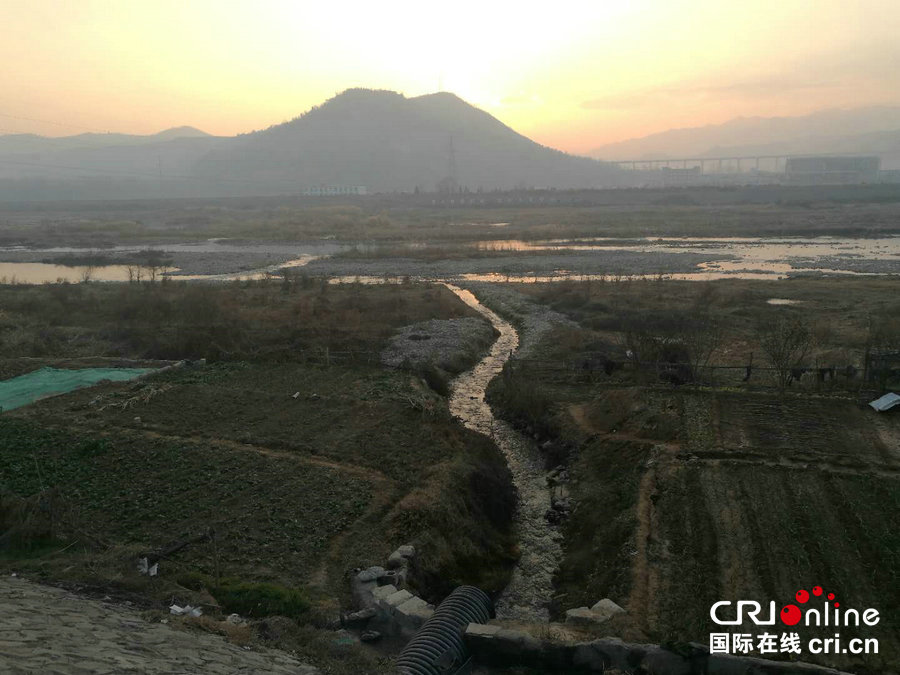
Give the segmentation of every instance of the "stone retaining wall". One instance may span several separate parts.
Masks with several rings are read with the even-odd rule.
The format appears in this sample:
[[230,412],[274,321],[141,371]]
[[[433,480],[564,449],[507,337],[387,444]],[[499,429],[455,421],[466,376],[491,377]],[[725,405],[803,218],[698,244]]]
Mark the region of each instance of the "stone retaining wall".
[[385,635],[398,635],[410,639],[433,613],[434,607],[421,598],[404,589],[410,559],[416,554],[411,544],[397,548],[387,561],[388,569],[378,566],[370,567],[355,574],[350,584],[355,604],[360,609],[343,617],[341,622],[344,626],[372,631]]

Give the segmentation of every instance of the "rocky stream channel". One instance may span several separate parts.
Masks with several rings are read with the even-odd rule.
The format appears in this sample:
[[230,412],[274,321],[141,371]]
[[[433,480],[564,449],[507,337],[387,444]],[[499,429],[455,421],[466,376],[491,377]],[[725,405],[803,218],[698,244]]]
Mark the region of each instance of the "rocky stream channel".
[[495,604],[498,619],[537,622],[549,622],[549,607],[553,592],[553,579],[562,556],[561,532],[546,520],[545,515],[551,504],[551,496],[541,455],[536,443],[502,420],[495,418],[485,398],[486,387],[499,373],[518,347],[519,337],[513,326],[479,302],[472,292],[447,283],[451,291],[490,321],[500,334],[488,353],[474,368],[459,375],[453,382],[449,405],[451,413],[457,417],[469,428],[490,437],[497,445],[505,457],[518,493],[517,530],[520,555],[509,584]]

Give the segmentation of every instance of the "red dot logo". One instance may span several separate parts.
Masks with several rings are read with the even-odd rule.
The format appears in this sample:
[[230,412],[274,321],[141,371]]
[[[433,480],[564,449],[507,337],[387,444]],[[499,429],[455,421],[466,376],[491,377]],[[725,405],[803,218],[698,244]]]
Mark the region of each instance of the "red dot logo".
[[821,586],[814,586],[812,590],[813,595],[817,596],[821,596],[823,592],[823,590]]
[[835,608],[840,607],[840,603],[839,602],[835,602],[834,605]]
[[827,595],[827,599],[829,600],[833,600],[835,599],[835,595],[834,593],[830,593]]
[[786,605],[781,611],[780,617],[783,623],[789,626],[797,625],[801,619],[802,614],[800,609],[795,605]]
[[806,603],[809,599],[809,595],[808,591],[802,589],[797,591],[795,597],[798,603],[802,604]]

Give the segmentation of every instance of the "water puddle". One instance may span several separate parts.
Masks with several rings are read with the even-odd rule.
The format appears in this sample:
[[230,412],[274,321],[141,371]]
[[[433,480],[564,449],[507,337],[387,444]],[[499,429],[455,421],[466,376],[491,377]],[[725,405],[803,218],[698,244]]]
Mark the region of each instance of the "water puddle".
[[[146,268],[140,268],[134,265],[68,266],[45,263],[15,262],[0,262],[0,284],[20,284],[77,283],[86,281],[119,282],[149,280],[149,273]],[[156,272],[156,280],[160,281],[163,277],[176,281],[206,280],[212,281],[259,280],[278,275],[282,269],[291,269],[305,265],[320,256],[305,255],[299,258],[245,271],[219,274],[178,274],[179,269],[175,267],[162,268]]]
[[[575,254],[569,269],[544,267],[542,271],[509,273],[498,271],[467,273],[464,259],[459,262],[459,273],[445,275],[444,279],[412,275],[411,280],[441,281],[450,278],[467,281],[527,283],[569,280],[613,281],[627,279],[666,279],[692,281],[706,281],[724,279],[777,280],[799,275],[870,276],[898,274],[900,267],[900,236],[887,236],[882,238],[798,237],[647,238],[626,240],[619,238],[558,239],[541,241],[507,240],[485,240],[468,243],[473,249],[498,253],[498,267],[505,265],[499,256],[502,252]],[[625,252],[645,254],[649,259],[658,254],[699,254],[713,256],[717,259],[697,263],[692,271],[657,274],[631,274],[626,271],[611,269],[605,273],[584,274],[576,270],[585,253]],[[399,279],[406,263],[398,263],[393,275]],[[354,281],[354,277],[342,276],[341,282]],[[417,246],[426,248],[430,245],[420,241]],[[616,262],[610,257],[609,265],[612,269]],[[417,269],[416,264],[407,269]]]
[[822,237],[645,237],[637,239],[630,239],[603,237],[528,241],[515,239],[483,240],[471,244],[477,249],[489,251],[632,251],[646,253],[661,252],[732,253],[746,260],[779,260],[791,257],[813,257],[832,256],[857,257],[871,259],[895,259],[900,253],[900,237],[894,236],[875,238]]
[[[539,241],[507,240],[484,240],[472,244],[476,249],[497,252],[556,252],[581,253],[619,251],[647,254],[662,253],[687,253],[722,256],[723,259],[697,264],[697,272],[665,275],[669,278],[681,280],[708,280],[724,278],[758,279],[763,278],[777,279],[804,272],[834,275],[892,273],[900,259],[900,236],[887,236],[878,238],[814,237],[746,237],[646,238],[631,240],[602,237],[574,239],[556,239]],[[486,281],[506,281],[505,275],[480,275],[465,278]],[[545,280],[568,275],[555,273],[545,276]],[[521,274],[515,281],[528,281]]]
[[[174,266],[157,270],[157,280],[163,275],[175,280],[209,280],[214,281],[257,280],[278,274],[281,268],[292,268],[304,265],[317,258],[333,254],[348,246],[330,242],[311,242],[292,244],[246,242],[217,238],[202,241],[147,245],[121,245],[105,248],[52,247],[37,249],[21,246],[0,247],[0,255],[30,253],[49,258],[70,256],[126,258],[148,252],[159,253],[163,258],[167,254],[190,254],[206,256],[214,260],[217,254],[238,254],[250,256],[271,255],[282,256],[282,261],[271,265],[238,272],[199,274],[177,274],[180,270]],[[20,284],[75,283],[85,281],[130,281],[135,279],[138,262],[131,264],[65,265],[48,262],[0,262],[0,284]],[[141,271],[142,281],[149,278],[145,267]]]
[[282,262],[261,268],[240,272],[217,274],[173,274],[170,278],[177,281],[199,280],[216,281],[260,280],[275,276],[279,276],[282,270],[290,270],[305,265],[321,256],[305,255],[296,259]]
[[62,246],[39,248],[33,248],[25,246],[12,246],[0,247],[0,254],[7,252],[22,252],[39,251],[44,254],[103,255],[113,253],[138,253],[149,251],[164,253],[237,253],[260,254],[288,251],[292,251],[299,255],[328,255],[348,247],[344,244],[316,241],[303,243],[253,242],[245,242],[224,238],[213,238],[199,241],[156,244],[121,245],[99,248],[72,247]]
[[[898,273],[900,266],[900,235],[879,238],[801,237],[644,238],[627,240],[612,238],[557,239],[540,241],[506,240],[487,240],[469,243],[472,247],[488,251],[553,252],[576,254],[616,251],[653,255],[659,253],[688,253],[710,255],[718,258],[697,264],[693,271],[660,274],[629,274],[612,270],[604,274],[579,274],[576,259],[572,269],[545,269],[541,272],[508,274],[503,272],[466,273],[465,260],[459,261],[459,272],[442,275],[444,279],[415,275],[412,280],[441,281],[448,278],[477,281],[526,283],[571,280],[664,279],[703,281],[731,278],[777,280],[800,274],[863,276]],[[209,240],[202,242],[159,245],[151,249],[159,252],[204,254],[215,257],[215,253],[280,254],[293,259],[263,267],[244,271],[212,274],[175,274],[175,267],[166,271],[172,279],[222,281],[263,279],[279,273],[282,268],[298,267],[346,248],[347,244],[315,242],[307,244],[247,243],[225,240]],[[65,266],[34,262],[0,262],[0,282],[28,284],[83,281],[86,275],[96,281],[129,281],[130,269],[125,265],[107,265],[90,268]],[[97,250],[59,247],[40,252],[63,254],[97,254]],[[104,250],[118,253],[144,251],[146,247],[119,246]],[[393,278],[401,281],[404,269],[418,269],[399,262]],[[430,244],[423,242],[402,242],[404,248],[427,248]],[[30,251],[21,247],[0,248],[0,253]],[[355,277],[342,276],[339,283],[356,281]],[[368,245],[357,244],[356,248],[365,253]],[[383,245],[372,245],[373,252]],[[503,265],[498,256],[498,268]]]
[[480,281],[496,283],[545,283],[567,281],[607,281],[644,280],[648,281],[659,280],[706,281],[722,279],[740,279],[779,280],[786,276],[762,271],[731,272],[725,271],[710,271],[686,273],[642,274],[579,274],[561,270],[553,274],[507,274],[498,272],[481,274],[460,274],[459,278],[466,281]]
[[549,622],[549,606],[554,591],[553,579],[562,556],[561,533],[547,522],[544,516],[550,506],[550,492],[546,482],[541,454],[535,443],[502,420],[495,418],[485,399],[485,391],[489,382],[500,373],[504,365],[518,346],[518,335],[514,327],[479,302],[471,292],[449,284],[444,284],[457,296],[488,319],[500,334],[487,356],[472,369],[460,375],[453,381],[449,407],[452,414],[460,419],[465,426],[493,439],[505,457],[517,489],[519,502],[516,524],[521,555],[514,570],[509,584],[495,604],[497,617],[502,619],[541,622]]
[[[76,283],[87,281],[121,282],[132,280],[136,267],[125,265],[81,266],[68,266],[45,263],[25,262],[0,262],[0,284],[34,284],[57,283]],[[162,271],[171,272],[176,268],[170,268]]]

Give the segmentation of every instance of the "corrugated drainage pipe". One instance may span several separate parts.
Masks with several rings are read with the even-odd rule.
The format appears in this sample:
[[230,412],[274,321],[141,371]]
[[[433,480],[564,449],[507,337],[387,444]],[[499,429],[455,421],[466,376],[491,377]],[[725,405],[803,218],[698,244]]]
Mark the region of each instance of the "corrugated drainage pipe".
[[401,652],[396,663],[397,671],[405,675],[455,675],[469,672],[470,658],[463,640],[464,631],[469,623],[485,623],[493,616],[493,605],[490,599],[483,591],[473,586],[459,586],[437,608],[434,613],[421,627]]

